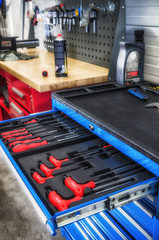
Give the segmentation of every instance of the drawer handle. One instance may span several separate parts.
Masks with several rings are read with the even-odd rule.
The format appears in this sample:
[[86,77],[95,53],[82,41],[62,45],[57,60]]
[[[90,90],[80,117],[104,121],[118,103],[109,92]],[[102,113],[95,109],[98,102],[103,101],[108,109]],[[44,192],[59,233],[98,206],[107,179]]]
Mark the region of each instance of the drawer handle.
[[23,111],[16,106],[12,101],[10,104],[10,106],[20,115],[24,114],[23,113]]
[[20,98],[23,98],[24,96],[24,94],[19,91],[19,90],[14,87],[12,87],[12,91],[17,94]]

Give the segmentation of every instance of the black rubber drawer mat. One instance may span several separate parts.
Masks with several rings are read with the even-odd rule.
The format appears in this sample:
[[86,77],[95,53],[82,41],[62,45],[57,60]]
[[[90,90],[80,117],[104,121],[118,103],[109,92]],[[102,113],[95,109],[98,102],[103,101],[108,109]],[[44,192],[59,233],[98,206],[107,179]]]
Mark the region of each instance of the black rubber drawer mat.
[[[69,108],[81,115],[90,121],[113,135],[135,149],[139,151],[150,158],[159,164],[159,125],[158,121],[159,113],[159,108],[147,108],[144,106],[150,103],[159,102],[159,95],[148,91],[144,91],[140,86],[126,87],[120,87],[115,84],[107,83],[94,86],[95,87],[89,86],[84,88],[59,91],[52,93],[52,97]],[[148,97],[148,99],[144,101],[134,96],[127,91],[133,88]]]

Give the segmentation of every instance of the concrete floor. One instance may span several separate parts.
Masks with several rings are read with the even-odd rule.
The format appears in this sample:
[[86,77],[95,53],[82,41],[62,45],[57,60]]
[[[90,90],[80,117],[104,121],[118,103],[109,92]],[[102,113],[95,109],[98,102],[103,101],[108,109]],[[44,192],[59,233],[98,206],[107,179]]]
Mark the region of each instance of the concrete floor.
[[0,240],[58,240],[64,240],[59,230],[57,235],[53,238],[46,227],[41,221],[38,214],[29,199],[26,195],[8,164],[5,159],[0,156]]

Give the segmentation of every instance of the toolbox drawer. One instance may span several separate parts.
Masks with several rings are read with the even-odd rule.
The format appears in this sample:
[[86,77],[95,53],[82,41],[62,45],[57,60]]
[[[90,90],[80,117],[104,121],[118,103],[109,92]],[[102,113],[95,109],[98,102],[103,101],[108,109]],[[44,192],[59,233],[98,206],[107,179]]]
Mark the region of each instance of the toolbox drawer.
[[153,174],[128,157],[121,153],[116,149],[90,132],[73,120],[64,114],[58,111],[26,117],[5,122],[0,124],[1,139],[0,142],[3,149],[23,181],[29,192],[33,197],[41,211],[46,217],[46,223],[52,230],[52,234],[55,234],[55,229],[76,221],[101,211],[108,209],[110,210],[128,203],[135,200],[156,192],[158,180]]
[[27,85],[21,81],[20,81],[17,79],[12,77],[10,80],[10,78],[8,79],[7,77],[8,88],[9,96],[13,98],[15,100],[27,110],[27,111],[32,112],[32,97],[31,88]]
[[26,116],[30,114],[20,105],[16,102],[13,98],[9,97],[9,103],[10,111],[10,115],[12,118],[16,118]]

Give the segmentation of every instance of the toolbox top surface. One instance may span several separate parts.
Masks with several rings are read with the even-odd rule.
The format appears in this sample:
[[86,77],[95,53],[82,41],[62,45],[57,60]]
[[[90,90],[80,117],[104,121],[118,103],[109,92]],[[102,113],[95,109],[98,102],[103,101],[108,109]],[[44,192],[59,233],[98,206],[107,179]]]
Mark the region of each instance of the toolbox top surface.
[[109,83],[93,86],[89,86],[86,88],[74,89],[66,91],[59,91],[55,93],[52,93],[53,99],[54,98],[68,107],[81,115],[95,124],[113,135],[130,146],[139,151],[150,158],[155,162],[159,163],[159,123],[158,119],[159,115],[159,109],[155,108],[145,108],[145,105],[151,103],[155,102],[159,102],[159,95],[147,91],[143,91],[140,87],[137,87],[138,90],[149,97],[149,100],[144,101],[132,95],[128,91],[129,87],[120,87],[115,84]]

